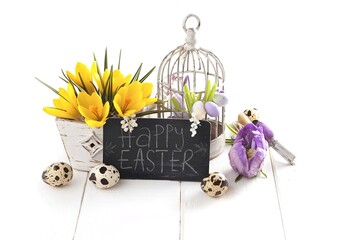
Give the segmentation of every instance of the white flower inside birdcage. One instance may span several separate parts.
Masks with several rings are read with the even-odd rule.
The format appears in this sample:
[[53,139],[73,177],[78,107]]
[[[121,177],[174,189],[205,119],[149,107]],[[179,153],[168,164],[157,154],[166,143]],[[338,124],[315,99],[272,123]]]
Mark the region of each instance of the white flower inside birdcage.
[[[159,117],[166,118],[181,118],[190,119],[193,125],[191,130],[194,134],[197,129],[197,121],[203,118],[198,119],[194,110],[201,108],[191,106],[186,98],[188,89],[193,96],[193,99],[202,102],[205,109],[212,109],[213,113],[208,115],[209,111],[204,111],[203,119],[209,121],[211,125],[211,134],[210,159],[211,159],[222,153],[225,139],[224,135],[225,109],[224,104],[217,104],[213,101],[213,97],[217,98],[224,93],[224,88],[225,74],[223,66],[221,62],[215,54],[205,49],[196,46],[196,32],[200,27],[200,20],[196,15],[190,14],[184,19],[183,28],[187,35],[185,39],[186,43],[178,47],[166,55],[160,65],[158,73],[158,98],[165,101],[164,110],[169,110],[171,112],[159,113]],[[195,28],[189,27],[187,29],[188,19],[193,18],[198,22]],[[207,96],[209,91],[214,93],[209,97]]]

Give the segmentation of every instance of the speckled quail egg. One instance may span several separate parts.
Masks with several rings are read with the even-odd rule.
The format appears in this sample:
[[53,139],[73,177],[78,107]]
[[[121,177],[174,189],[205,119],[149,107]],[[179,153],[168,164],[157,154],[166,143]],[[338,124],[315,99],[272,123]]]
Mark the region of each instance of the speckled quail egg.
[[257,123],[253,121],[258,121],[259,119],[259,114],[258,109],[254,108],[250,108],[245,110],[244,109],[244,113],[250,120],[252,122],[255,124]]
[[210,196],[214,197],[218,197],[223,195],[228,189],[229,184],[228,183],[227,179],[222,173],[214,172],[207,177],[202,180],[201,185],[201,189]]
[[73,171],[72,167],[68,164],[63,162],[57,162],[48,166],[44,172],[42,174],[42,178],[44,182],[51,186],[59,187],[67,184],[72,180],[73,176]]
[[120,174],[118,170],[113,166],[111,165],[101,164],[94,167],[90,170],[89,176],[89,180],[95,184],[97,188],[108,188],[112,187],[117,184],[120,178]]

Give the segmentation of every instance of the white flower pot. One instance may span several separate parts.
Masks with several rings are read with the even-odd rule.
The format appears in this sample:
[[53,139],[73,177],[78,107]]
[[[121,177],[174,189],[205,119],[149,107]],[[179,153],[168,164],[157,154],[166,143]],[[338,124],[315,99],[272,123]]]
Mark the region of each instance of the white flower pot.
[[103,128],[91,128],[85,123],[72,120],[64,119],[60,118],[56,118],[56,123],[64,145],[70,163],[73,168],[77,170],[84,171],[89,171],[95,166],[103,162]]

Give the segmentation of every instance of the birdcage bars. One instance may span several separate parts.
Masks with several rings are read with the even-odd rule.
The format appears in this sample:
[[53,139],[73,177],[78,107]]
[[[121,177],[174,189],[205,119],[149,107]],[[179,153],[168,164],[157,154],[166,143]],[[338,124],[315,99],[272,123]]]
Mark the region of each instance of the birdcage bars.
[[[181,97],[181,106],[184,106],[184,90],[183,88],[185,84],[189,87],[190,91],[196,94],[204,94],[206,85],[209,80],[217,84],[217,91],[224,91],[224,84],[225,74],[223,66],[221,62],[215,54],[205,49],[196,47],[196,40],[195,35],[200,26],[200,20],[196,15],[190,14],[184,19],[183,28],[187,34],[186,43],[178,47],[166,55],[160,65],[157,78],[158,78],[157,93],[159,98],[166,102],[164,106],[163,110],[170,110],[170,113],[159,113],[159,117],[165,118],[167,117],[188,118],[187,113],[176,111],[171,103],[171,99],[176,93]],[[212,123],[211,139],[213,140],[222,134],[224,135],[225,108],[223,106],[221,112],[216,118],[208,118],[208,114],[205,119]],[[198,22],[196,29],[192,28],[186,28],[186,22],[190,17],[194,17]]]

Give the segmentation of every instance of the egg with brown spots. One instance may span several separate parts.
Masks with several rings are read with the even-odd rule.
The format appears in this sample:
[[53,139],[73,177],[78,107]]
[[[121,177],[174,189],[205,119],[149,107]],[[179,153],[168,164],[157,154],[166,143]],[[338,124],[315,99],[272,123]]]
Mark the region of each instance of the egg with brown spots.
[[245,110],[244,109],[244,113],[249,119],[249,120],[255,124],[256,124],[256,123],[259,119],[259,114],[258,109],[254,108],[249,108]]
[[229,184],[228,183],[227,178],[222,174],[217,172],[213,172],[207,177],[203,179],[201,183],[201,187],[202,191],[203,191],[210,196],[214,197],[218,197],[223,195],[228,189]]
[[102,188],[108,188],[112,187],[117,184],[120,179],[120,174],[118,170],[113,166],[111,165],[101,164],[94,167],[90,170],[89,176],[89,180],[97,186],[95,187]]
[[72,180],[73,176],[73,171],[72,167],[68,164],[63,162],[57,162],[48,166],[42,174],[42,178],[45,183],[51,186],[57,187],[62,186],[67,184]]

